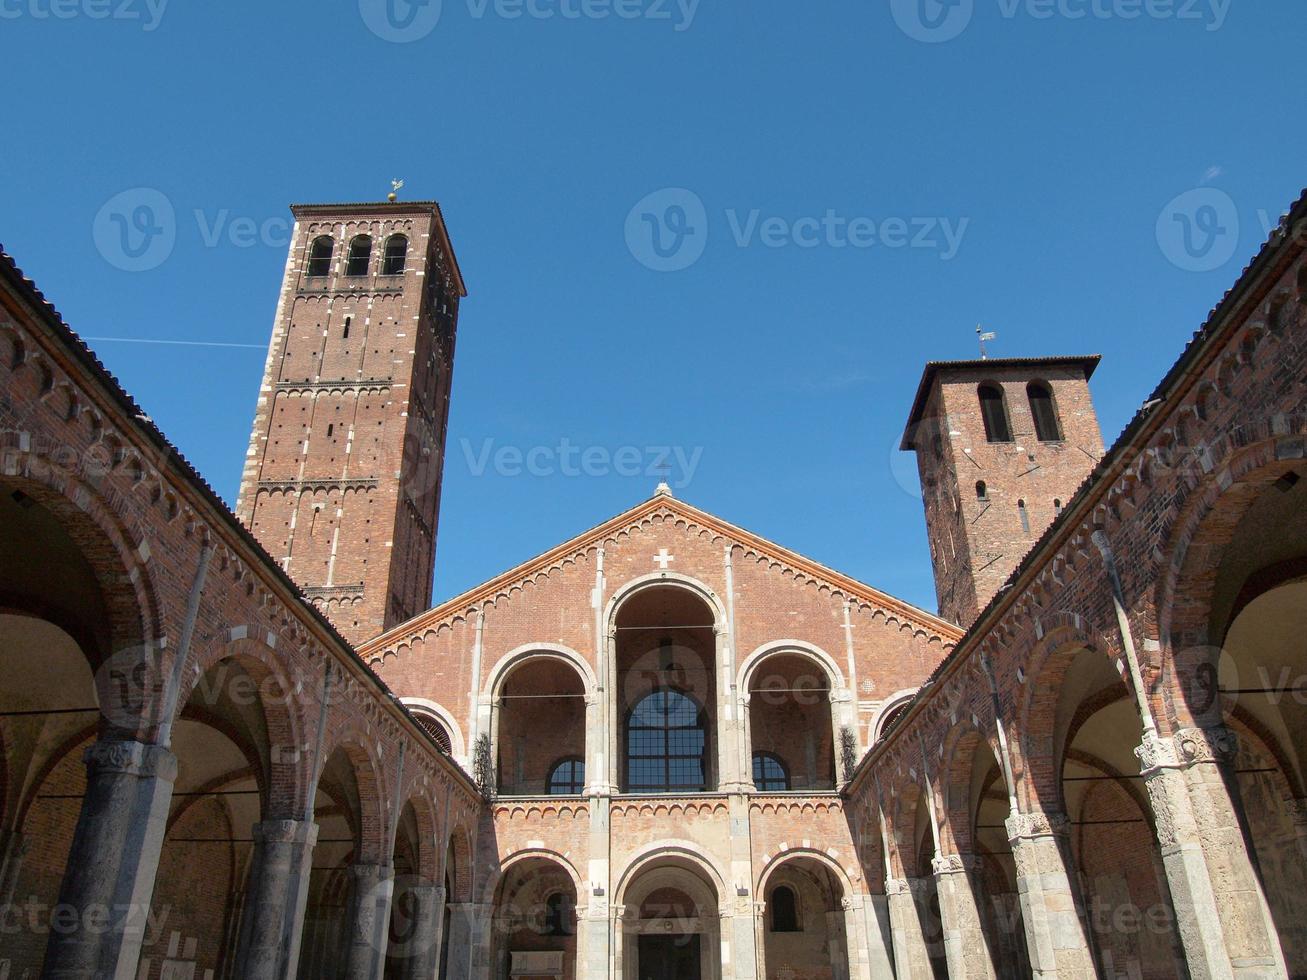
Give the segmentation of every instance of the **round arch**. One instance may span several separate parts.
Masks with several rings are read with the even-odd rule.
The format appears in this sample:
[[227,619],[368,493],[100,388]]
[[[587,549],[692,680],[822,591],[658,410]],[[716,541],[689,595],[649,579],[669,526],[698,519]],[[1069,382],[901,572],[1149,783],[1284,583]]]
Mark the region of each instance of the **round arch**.
[[866,892],[855,887],[845,868],[827,853],[813,848],[795,847],[778,853],[770,859],[758,877],[754,895],[761,896],[765,894],[769,882],[773,875],[786,864],[799,860],[809,859],[821,864],[834,875],[844,891],[844,897],[849,898],[855,895],[862,895]]
[[576,890],[578,900],[587,894],[588,890],[573,862],[564,854],[551,849],[540,847],[529,847],[514,852],[500,860],[497,874],[487,877],[483,889],[483,901],[489,902],[493,900],[496,891],[502,882],[516,866],[534,860],[548,861],[556,864],[566,872],[571,879]]
[[380,864],[386,861],[385,849],[389,845],[386,818],[385,784],[381,774],[381,767],[375,753],[360,730],[353,729],[323,743],[319,764],[324,763],[339,751],[349,760],[357,786],[360,815],[360,861]]
[[792,639],[783,639],[764,643],[747,656],[741,664],[737,676],[737,688],[747,703],[749,684],[755,671],[768,658],[775,655],[795,655],[806,659],[818,665],[826,673],[832,693],[846,689],[844,676],[836,661],[821,648],[809,642]]
[[543,642],[524,644],[513,649],[498,660],[489,673],[482,697],[483,701],[493,701],[498,698],[507,679],[515,669],[528,662],[539,659],[553,660],[573,667],[581,677],[587,698],[593,697],[598,687],[598,682],[592,666],[574,649],[560,644]]
[[466,759],[466,749],[462,732],[452,713],[438,703],[428,699],[416,697],[401,697],[399,701],[407,707],[431,714],[442,724],[450,736],[451,748],[451,754],[457,759]]
[[631,579],[616,590],[606,605],[604,615],[605,632],[610,636],[616,625],[616,618],[623,604],[638,593],[650,588],[665,587],[676,587],[691,593],[708,605],[713,612],[714,628],[718,630],[724,629],[727,621],[726,609],[717,593],[699,580],[685,574],[669,571],[658,571]]
[[870,733],[869,746],[875,745],[884,734],[886,723],[897,709],[905,705],[913,699],[918,692],[920,688],[905,688],[891,694],[884,699],[869,725]]
[[693,842],[680,839],[665,839],[648,843],[636,851],[629,859],[614,891],[614,905],[627,905],[627,898],[631,887],[646,870],[656,869],[658,865],[679,860],[702,872],[716,894],[718,904],[727,900],[726,883],[727,877],[706,850]]

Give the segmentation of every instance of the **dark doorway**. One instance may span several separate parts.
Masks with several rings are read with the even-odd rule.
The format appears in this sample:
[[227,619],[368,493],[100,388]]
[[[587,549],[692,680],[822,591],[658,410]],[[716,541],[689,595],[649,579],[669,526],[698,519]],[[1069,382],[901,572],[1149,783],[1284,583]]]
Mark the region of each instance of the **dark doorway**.
[[639,980],[700,980],[700,937],[696,934],[676,934],[672,935],[643,935],[639,936],[638,953]]

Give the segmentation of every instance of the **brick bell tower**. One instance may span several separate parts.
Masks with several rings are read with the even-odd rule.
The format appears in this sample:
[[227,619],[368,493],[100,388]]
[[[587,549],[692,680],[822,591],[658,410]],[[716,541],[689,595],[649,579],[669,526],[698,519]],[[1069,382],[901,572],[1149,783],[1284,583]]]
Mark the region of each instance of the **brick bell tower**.
[[429,608],[459,303],[466,292],[439,206],[433,202],[292,206],[295,224],[239,494],[237,515],[351,643],[359,643]]
[[940,615],[964,627],[972,623],[1096,465],[1104,450],[1088,383],[1101,358],[1097,356],[933,361],[925,367],[900,448],[916,451]]

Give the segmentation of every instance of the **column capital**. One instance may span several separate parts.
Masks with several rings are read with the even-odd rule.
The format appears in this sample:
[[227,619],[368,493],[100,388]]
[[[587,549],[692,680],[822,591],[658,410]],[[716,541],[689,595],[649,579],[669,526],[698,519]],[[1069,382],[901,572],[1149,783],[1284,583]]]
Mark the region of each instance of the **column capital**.
[[159,778],[170,783],[175,780],[177,772],[177,759],[166,747],[127,740],[102,740],[94,743],[85,750],[83,758],[91,776],[107,773],[127,775],[145,778]]
[[272,844],[311,844],[315,843],[319,826],[312,820],[271,819],[256,823],[251,830],[255,843]]
[[1150,735],[1134,750],[1140,761],[1142,774],[1146,778],[1161,770],[1187,768],[1196,764],[1226,762],[1233,758],[1238,748],[1238,737],[1234,731],[1222,725],[1207,727],[1195,727],[1179,729],[1170,737]]
[[1005,819],[1005,826],[1010,842],[1015,845],[1018,841],[1042,838],[1065,836],[1069,833],[1069,821],[1065,814],[1039,811],[1028,813],[1014,811]]
[[909,884],[907,880],[902,878],[888,877],[885,880],[885,890],[888,897],[905,894],[910,892]]
[[954,875],[976,870],[978,862],[974,855],[961,853],[954,853],[940,856],[932,859],[932,870],[936,876]]

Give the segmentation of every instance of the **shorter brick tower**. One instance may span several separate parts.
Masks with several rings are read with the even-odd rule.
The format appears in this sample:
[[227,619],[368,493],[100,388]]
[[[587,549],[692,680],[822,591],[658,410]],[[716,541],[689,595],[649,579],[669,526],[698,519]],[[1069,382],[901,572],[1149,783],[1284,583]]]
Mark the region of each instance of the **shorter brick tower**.
[[429,608],[459,301],[466,293],[440,210],[434,202],[293,206],[295,225],[238,500],[237,515],[350,641],[359,643]]
[[1098,356],[933,361],[925,367],[900,448],[916,451],[940,615],[964,627],[970,625],[1091,471],[1103,454],[1103,442],[1087,384],[1100,360]]

